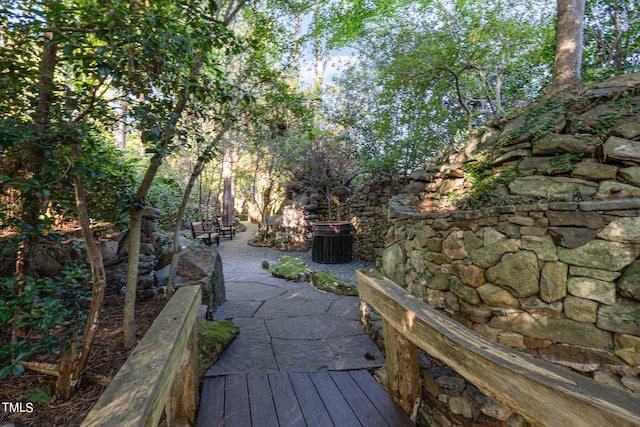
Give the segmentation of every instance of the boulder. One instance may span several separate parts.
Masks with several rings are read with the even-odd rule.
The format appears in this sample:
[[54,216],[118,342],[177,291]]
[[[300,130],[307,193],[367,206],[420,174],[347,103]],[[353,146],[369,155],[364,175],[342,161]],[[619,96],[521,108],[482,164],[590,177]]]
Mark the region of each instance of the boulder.
[[477,290],[472,287],[464,285],[460,279],[455,276],[450,276],[449,290],[461,299],[471,304],[479,304],[480,300]]
[[405,254],[400,243],[395,243],[384,250],[382,257],[382,268],[385,275],[387,277],[397,284],[404,287],[405,285],[405,278],[406,274],[405,269]]
[[550,110],[535,118],[533,122],[523,115],[509,122],[505,127],[499,138],[499,141],[504,141],[509,145],[513,145],[532,140],[533,135],[541,133],[549,128],[548,122],[552,122],[550,130],[556,133],[560,133],[566,126],[566,118],[562,111],[556,109]]
[[615,125],[611,130],[611,134],[615,136],[630,140],[633,140],[640,136],[640,114],[636,114],[626,118],[620,122]]
[[614,366],[622,364],[612,353],[608,351],[586,348],[582,346],[562,344],[554,344],[544,349],[540,349],[540,353],[543,359],[551,362],[570,367],[581,372],[592,372],[599,369],[603,366]]
[[522,249],[533,251],[541,261],[557,261],[556,247],[553,242],[552,238],[549,236],[522,236]]
[[534,316],[540,317],[555,318],[560,318],[563,310],[563,303],[558,301],[551,303],[547,303],[536,297],[532,297],[520,300],[520,308],[525,311]]
[[600,229],[606,225],[606,223],[602,217],[602,216],[597,213],[593,212],[558,211],[547,211],[546,216],[549,220],[549,225],[552,227],[582,227],[592,229]]
[[570,249],[578,247],[594,239],[598,235],[598,230],[580,227],[551,227],[548,229],[550,235],[554,241],[555,244],[562,247]]
[[589,299],[580,298],[572,296],[567,296],[564,300],[564,312],[567,318],[580,322],[595,323],[597,319],[597,315],[598,303]]
[[183,248],[178,265],[176,277],[176,286],[193,285],[201,285],[203,288],[203,301],[209,301],[209,313],[221,305],[226,299],[222,259],[219,253],[213,247],[198,245],[190,245]]
[[496,264],[501,259],[504,254],[519,251],[519,242],[514,239],[509,239],[507,240],[502,240],[475,250],[471,250],[469,253],[470,257],[475,264],[483,268],[488,268]]
[[594,198],[600,200],[616,198],[623,198],[640,197],[640,187],[615,181],[602,181]]

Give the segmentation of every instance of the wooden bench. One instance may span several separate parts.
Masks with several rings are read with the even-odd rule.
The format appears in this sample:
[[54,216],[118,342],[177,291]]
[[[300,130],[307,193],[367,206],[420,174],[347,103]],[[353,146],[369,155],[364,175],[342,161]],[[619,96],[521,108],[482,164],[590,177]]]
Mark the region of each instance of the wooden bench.
[[191,222],[191,227],[192,237],[195,239],[200,239],[208,246],[212,245],[214,238],[218,247],[220,243],[220,233],[215,230],[206,230],[203,222]]
[[228,237],[231,241],[235,234],[235,224],[232,223],[231,225],[224,223],[221,217],[216,217],[214,220],[214,225],[222,237]]

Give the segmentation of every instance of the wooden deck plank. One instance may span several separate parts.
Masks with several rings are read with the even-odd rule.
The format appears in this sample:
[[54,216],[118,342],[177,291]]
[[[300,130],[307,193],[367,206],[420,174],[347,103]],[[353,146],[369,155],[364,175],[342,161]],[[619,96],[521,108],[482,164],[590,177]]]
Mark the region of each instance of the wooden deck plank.
[[341,391],[343,395],[348,396],[349,403],[354,412],[363,426],[372,427],[385,427],[389,425],[360,388],[348,372],[344,371],[331,371],[329,374]]
[[223,426],[224,407],[225,397],[225,377],[214,377],[204,381],[201,397],[200,406],[197,422],[197,426],[219,427]]
[[268,377],[277,415],[281,426],[302,427],[306,427],[303,415],[288,375],[286,372],[269,372]]
[[350,375],[371,401],[374,406],[391,426],[397,427],[412,426],[416,426],[393,400],[383,387],[376,381],[368,371],[362,370],[356,370],[354,371],[348,371]]
[[311,378],[320,396],[324,403],[335,426],[359,426],[360,422],[349,405],[345,397],[341,392],[327,371],[320,371],[311,375]]
[[247,374],[247,381],[249,396],[250,407],[251,425],[255,427],[279,427],[279,423],[274,403],[273,396],[270,386],[268,377],[266,372],[259,372],[257,373],[251,373]]
[[251,425],[249,399],[246,375],[229,375],[225,377],[226,381],[225,396],[225,404],[224,427],[247,427]]
[[290,372],[289,377],[301,407],[307,426],[312,427],[312,426],[325,427],[333,425],[331,418],[308,373],[294,372]]
[[198,427],[358,427],[396,427],[415,426],[365,369],[361,371],[323,371],[311,373],[273,372],[243,373],[207,378],[204,383],[197,423]]

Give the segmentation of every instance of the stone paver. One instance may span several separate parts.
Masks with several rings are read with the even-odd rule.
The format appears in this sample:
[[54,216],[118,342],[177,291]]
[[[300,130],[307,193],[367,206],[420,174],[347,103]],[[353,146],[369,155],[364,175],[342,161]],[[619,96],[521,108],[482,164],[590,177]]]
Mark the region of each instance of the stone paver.
[[336,370],[359,369],[378,367],[384,365],[384,358],[375,344],[364,332],[359,322],[359,298],[351,296],[340,296],[317,290],[309,282],[292,282],[273,277],[261,267],[261,260],[275,262],[284,255],[300,257],[313,269],[328,271],[342,280],[355,283],[355,269],[371,269],[372,264],[358,261],[347,264],[319,264],[311,262],[311,253],[291,252],[279,252],[269,248],[257,248],[246,245],[255,226],[249,225],[249,231],[237,234],[233,241],[223,239],[217,249],[222,256],[226,288],[227,301],[214,312],[214,319],[230,319],[240,330],[239,334],[208,372],[207,377],[242,372],[277,371],[298,371],[313,372],[323,369]]

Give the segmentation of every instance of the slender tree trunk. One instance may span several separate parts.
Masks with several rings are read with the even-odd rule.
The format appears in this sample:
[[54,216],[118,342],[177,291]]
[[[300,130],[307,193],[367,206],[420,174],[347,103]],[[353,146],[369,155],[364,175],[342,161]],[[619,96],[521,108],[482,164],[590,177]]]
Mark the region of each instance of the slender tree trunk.
[[[86,193],[82,176],[77,174],[73,176],[77,210],[83,238],[86,248],[92,276],[92,296],[90,309],[80,343],[74,342],[62,358],[60,364],[60,374],[56,383],[56,396],[64,400],[69,399],[79,384],[86,367],[99,325],[99,318],[103,303],[106,284],[106,277],[102,254],[90,228],[90,221],[86,201]],[[75,163],[79,160],[80,148],[78,144],[74,144],[71,149]]]
[[225,148],[223,156],[223,165],[222,169],[223,179],[223,200],[222,213],[223,219],[227,224],[231,224],[233,221],[233,209],[234,205],[233,186],[233,148]]
[[[38,99],[35,109],[34,121],[36,125],[38,141],[29,140],[23,144],[25,160],[23,166],[25,175],[39,180],[40,171],[47,162],[48,156],[43,155],[43,146],[47,145],[47,135],[50,125],[50,112],[54,86],[54,74],[57,61],[57,45],[53,40],[53,33],[47,32],[44,38],[44,43],[39,70],[39,90]],[[19,240],[15,268],[17,281],[20,285],[18,289],[18,295],[22,295],[22,290],[25,284],[25,278],[33,275],[32,259],[38,244],[38,239],[32,230],[37,230],[40,217],[44,210],[47,202],[37,187],[33,187],[25,193],[21,194],[21,209],[20,218],[23,225],[20,234],[25,234],[26,238]],[[16,312],[13,319],[12,342],[16,342],[18,338],[24,336],[24,329],[14,327],[20,313]],[[52,7],[57,1],[51,1],[48,6]],[[36,185],[41,186],[42,182]]]
[[118,121],[117,127],[115,133],[115,142],[116,148],[124,154],[126,146],[126,102],[122,99],[116,100],[116,106],[115,110]]
[[181,204],[177,216],[175,226],[173,232],[173,238],[172,257],[170,267],[169,278],[167,288],[167,295],[172,294],[176,274],[180,256],[179,233],[181,228],[181,224],[191,193],[196,182],[200,177],[205,165],[209,161],[211,151],[215,148],[226,132],[230,129],[232,122],[229,120],[205,149],[203,154],[198,160],[183,194]]
[[[136,194],[135,200],[138,206],[132,206],[131,213],[129,236],[129,251],[128,268],[123,318],[123,343],[126,348],[131,348],[136,344],[135,311],[135,306],[138,276],[142,214],[141,206],[165,156],[165,150],[158,150],[151,159],[149,166]],[[175,127],[185,108],[189,97],[189,89],[187,85],[179,95],[172,116],[163,133],[160,145],[166,148],[171,142],[175,133]],[[195,80],[198,76],[203,64],[203,59],[201,55],[197,55],[194,61],[193,69],[188,78],[189,82]]]
[[576,91],[582,89],[582,80],[581,73],[584,31],[583,27],[585,7],[585,0],[557,0],[556,46],[555,50],[554,67],[553,75],[551,84],[547,91],[547,95],[563,91]]
[[295,17],[294,28],[294,35],[293,60],[293,69],[294,77],[296,84],[299,84],[300,73],[301,43],[300,41],[302,29],[302,14],[300,11],[296,11]]

